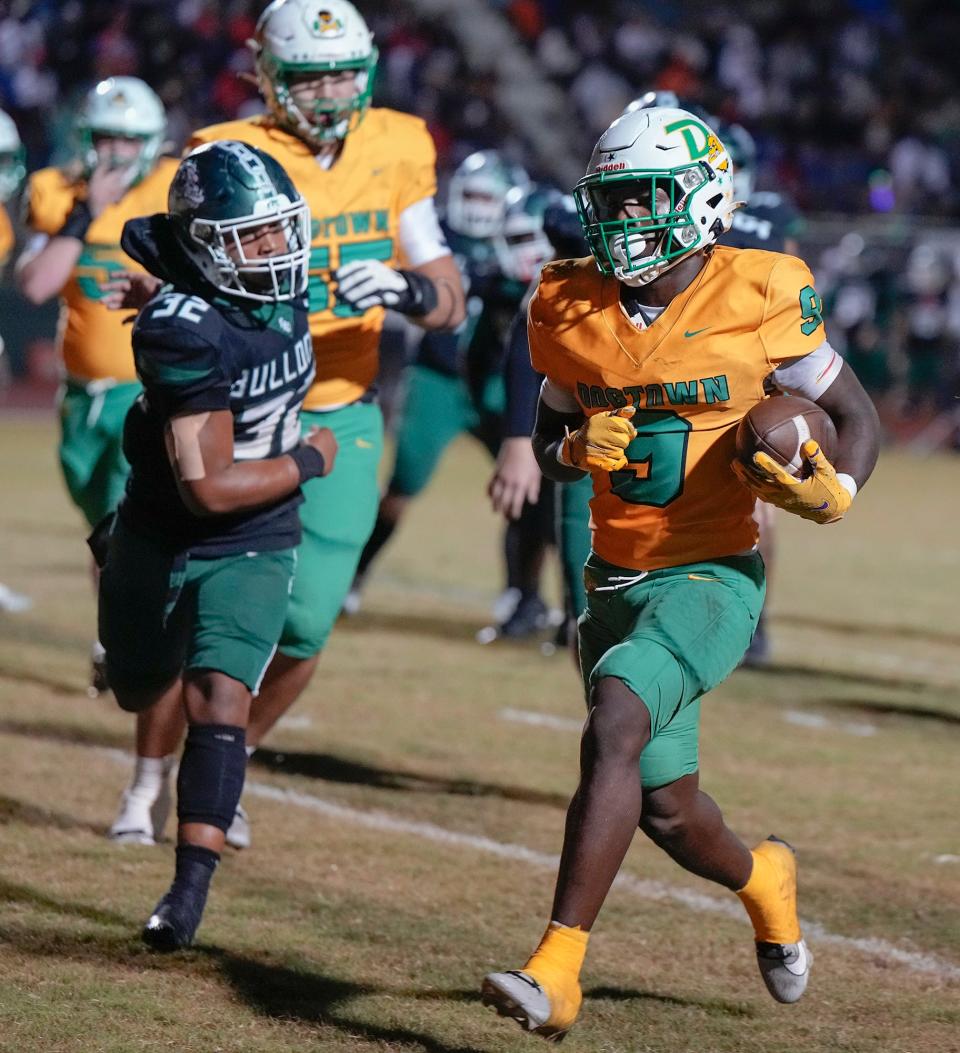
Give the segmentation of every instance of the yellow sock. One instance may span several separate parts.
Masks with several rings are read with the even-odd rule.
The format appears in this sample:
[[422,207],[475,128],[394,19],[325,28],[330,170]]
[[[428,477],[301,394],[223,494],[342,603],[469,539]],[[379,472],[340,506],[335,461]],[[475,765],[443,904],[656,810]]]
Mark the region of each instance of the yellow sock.
[[579,983],[579,975],[585,956],[589,933],[578,926],[568,927],[552,920],[537,949],[521,970],[535,979],[547,993],[551,1003],[551,1017],[548,1023],[553,1026],[568,1027],[576,1017],[582,1001],[582,995]]
[[756,941],[782,944],[799,942],[801,936],[797,910],[796,859],[790,848],[780,842],[767,840],[752,850],[753,866],[750,878],[744,888],[736,893],[745,907],[753,925]]

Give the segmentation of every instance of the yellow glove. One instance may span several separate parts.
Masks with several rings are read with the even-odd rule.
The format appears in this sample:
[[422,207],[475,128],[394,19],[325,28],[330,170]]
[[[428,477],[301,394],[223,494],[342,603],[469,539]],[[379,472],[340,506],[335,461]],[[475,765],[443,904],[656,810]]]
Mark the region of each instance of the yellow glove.
[[761,499],[808,520],[821,524],[828,524],[840,520],[851,506],[853,494],[840,480],[835,470],[823,453],[815,440],[808,440],[802,446],[803,457],[811,473],[806,479],[799,479],[794,477],[768,455],[762,452],[753,455],[754,472],[737,462],[733,462],[733,468],[739,479]]
[[558,449],[558,460],[564,465],[586,471],[613,471],[625,468],[627,461],[624,450],[636,436],[637,432],[629,419],[635,414],[635,407],[631,405],[590,416],[576,432],[569,431]]

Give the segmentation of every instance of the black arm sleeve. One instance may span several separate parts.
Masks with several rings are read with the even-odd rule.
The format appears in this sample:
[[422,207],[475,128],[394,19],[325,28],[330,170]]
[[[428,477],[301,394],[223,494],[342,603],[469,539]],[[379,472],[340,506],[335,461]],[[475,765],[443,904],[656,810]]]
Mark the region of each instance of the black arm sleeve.
[[521,310],[514,318],[508,333],[504,372],[506,399],[504,422],[504,437],[509,438],[522,436],[526,437],[532,434],[536,417],[538,397],[542,378],[531,366],[527,329],[526,310]]
[[558,447],[565,437],[567,429],[574,430],[583,423],[584,417],[581,413],[561,413],[549,407],[541,398],[537,403],[536,420],[532,440],[534,454],[543,475],[555,482],[576,482],[587,473],[578,469],[561,464],[557,459]]

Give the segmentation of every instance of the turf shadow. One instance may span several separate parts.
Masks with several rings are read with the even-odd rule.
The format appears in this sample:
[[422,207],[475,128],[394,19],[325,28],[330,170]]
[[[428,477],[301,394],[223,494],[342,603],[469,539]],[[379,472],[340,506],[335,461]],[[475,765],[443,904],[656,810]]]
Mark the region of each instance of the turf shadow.
[[[279,964],[267,963],[226,952],[210,950],[209,954],[215,958],[222,974],[242,1000],[257,1013],[274,1019],[291,1020],[334,1028],[350,1035],[385,1044],[390,1048],[423,1050],[427,1053],[484,1053],[478,1047],[453,1046],[424,1032],[398,1027],[377,1026],[345,1015],[340,1010],[356,997],[383,994],[417,999],[436,995],[433,991],[399,991],[336,979],[319,973],[297,970]],[[449,999],[459,1000],[468,996],[465,991],[448,992]]]
[[754,1009],[745,1003],[727,1001],[714,998],[685,998],[658,993],[653,991],[614,987],[595,987],[584,991],[584,999],[612,1001],[616,1002],[639,1001],[655,1002],[669,1006],[694,1008],[703,1010],[712,1015],[719,1015],[738,1018],[751,1018],[756,1016]]
[[327,754],[278,751],[260,747],[251,759],[251,765],[271,772],[302,776],[328,782],[375,787],[413,793],[439,793],[457,796],[487,797],[566,808],[569,803],[569,796],[520,786],[509,786],[466,779],[451,779],[447,777],[390,770]]
[[867,685],[882,688],[926,692],[943,690],[938,686],[917,678],[905,677],[848,670],[826,669],[818,669],[798,664],[772,662],[768,665],[756,666],[742,666],[736,671],[737,675],[768,677],[774,679],[800,677],[812,682],[816,680]]
[[36,722],[9,719],[0,721],[0,734],[14,735],[46,742],[130,750],[131,738],[128,731],[116,732],[64,722],[58,723],[48,721]]
[[91,921],[101,924],[131,926],[130,918],[115,911],[82,903],[66,900],[61,897],[48,894],[32,886],[14,882],[0,877],[0,901],[7,903],[18,903],[54,914]]
[[100,836],[106,833],[106,828],[102,825],[80,820],[73,816],[43,808],[6,796],[0,796],[0,826],[10,823],[20,823],[42,829],[53,829],[63,831],[80,830]]

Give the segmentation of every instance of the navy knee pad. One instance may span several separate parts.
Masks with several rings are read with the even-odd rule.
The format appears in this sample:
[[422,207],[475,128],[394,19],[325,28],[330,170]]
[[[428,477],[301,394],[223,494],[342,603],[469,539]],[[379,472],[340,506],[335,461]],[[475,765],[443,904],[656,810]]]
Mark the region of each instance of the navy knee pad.
[[178,801],[178,818],[180,823],[202,823],[216,827],[226,832],[233,820],[243,787],[247,757],[244,728],[225,725],[192,725],[189,729],[177,779]]

